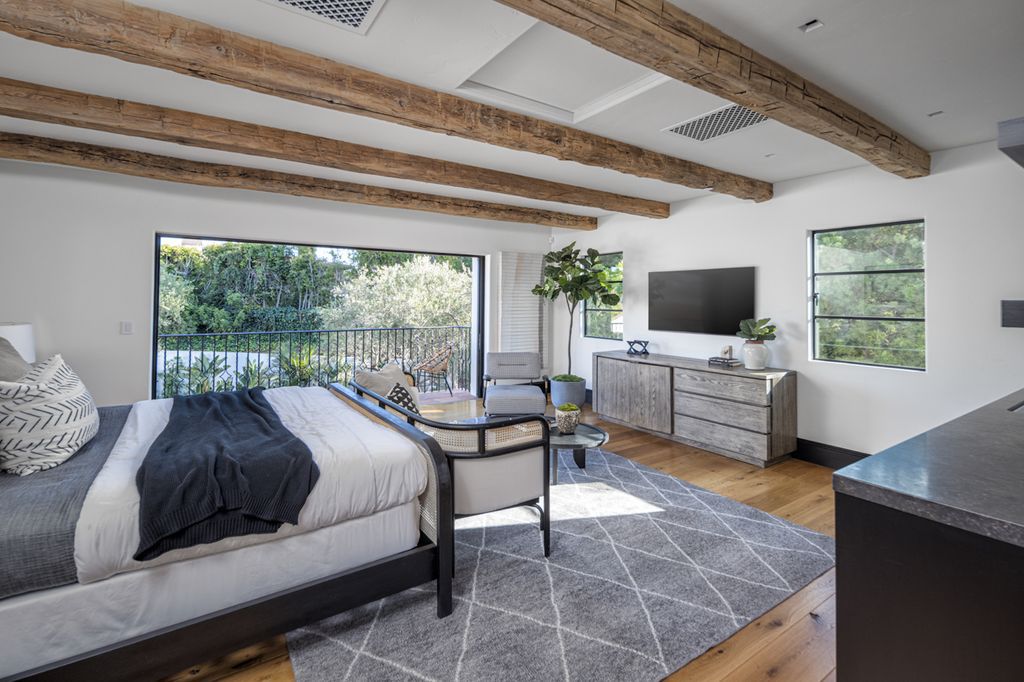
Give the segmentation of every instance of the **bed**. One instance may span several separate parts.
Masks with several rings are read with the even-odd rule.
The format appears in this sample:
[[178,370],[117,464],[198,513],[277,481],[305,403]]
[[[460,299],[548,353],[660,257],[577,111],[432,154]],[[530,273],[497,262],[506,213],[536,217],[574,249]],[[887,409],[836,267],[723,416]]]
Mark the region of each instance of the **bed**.
[[319,468],[319,477],[295,524],[282,526],[278,532],[227,538],[213,543],[168,551],[150,562],[131,558],[139,537],[138,495],[133,484],[140,460],[166,424],[169,402],[156,400],[102,410],[100,433],[72,459],[55,469],[23,478],[0,476],[0,606],[0,679],[124,679],[157,678],[341,611],[432,580],[437,580],[439,617],[451,613],[452,486],[445,454],[433,439],[346,388],[281,388],[263,392],[287,428],[308,445]]

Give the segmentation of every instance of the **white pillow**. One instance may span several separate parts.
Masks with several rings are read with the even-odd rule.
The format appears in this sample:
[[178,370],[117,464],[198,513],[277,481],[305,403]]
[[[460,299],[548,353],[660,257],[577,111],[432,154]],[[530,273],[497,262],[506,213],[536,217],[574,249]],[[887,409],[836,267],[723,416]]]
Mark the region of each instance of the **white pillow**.
[[0,381],[0,471],[20,475],[26,475],[52,468],[64,462],[96,435],[99,425],[99,417],[94,400],[79,378],[64,361],[60,355],[55,355],[44,362],[36,364],[25,376],[15,381]]

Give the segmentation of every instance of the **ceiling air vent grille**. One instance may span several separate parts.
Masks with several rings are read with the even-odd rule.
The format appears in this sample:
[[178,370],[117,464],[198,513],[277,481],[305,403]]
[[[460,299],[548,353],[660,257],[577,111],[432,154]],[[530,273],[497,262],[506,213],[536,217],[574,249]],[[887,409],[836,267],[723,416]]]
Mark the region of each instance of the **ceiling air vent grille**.
[[322,20],[365,35],[383,4],[386,0],[264,0],[271,4],[275,4],[304,14],[311,15]]
[[720,137],[747,127],[761,123],[767,120],[767,116],[738,105],[730,105],[683,122],[666,129],[669,132],[681,135],[701,142]]

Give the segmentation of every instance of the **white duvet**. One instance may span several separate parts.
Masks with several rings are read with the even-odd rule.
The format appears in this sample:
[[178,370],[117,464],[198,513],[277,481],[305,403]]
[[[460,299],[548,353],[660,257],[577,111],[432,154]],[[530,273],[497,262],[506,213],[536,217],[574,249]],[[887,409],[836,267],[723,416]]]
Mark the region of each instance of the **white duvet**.
[[171,399],[143,401],[134,405],[123,430],[108,459],[87,493],[75,532],[75,558],[79,583],[98,581],[120,573],[232,550],[322,528],[413,502],[427,487],[426,461],[418,446],[389,428],[375,423],[324,389],[288,387],[267,390],[263,393],[286,427],[308,445],[321,475],[300,513],[298,525],[285,524],[275,533],[228,538],[217,542],[168,552],[153,560],[141,562],[132,559],[139,542],[139,497],[135,481],[136,473],[149,448],[168,422],[172,403]]

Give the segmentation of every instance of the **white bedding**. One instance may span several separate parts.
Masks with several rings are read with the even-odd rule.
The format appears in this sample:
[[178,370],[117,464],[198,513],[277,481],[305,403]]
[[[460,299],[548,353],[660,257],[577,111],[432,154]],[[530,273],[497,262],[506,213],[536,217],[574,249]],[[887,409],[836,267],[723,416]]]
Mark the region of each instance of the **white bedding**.
[[132,559],[139,542],[139,498],[135,480],[136,473],[152,442],[167,425],[172,403],[171,399],[136,402],[124,428],[109,457],[88,491],[75,532],[75,560],[80,584],[98,581],[123,572],[143,569],[268,542],[366,516],[415,501],[427,485],[426,462],[418,447],[400,434],[369,419],[324,389],[288,387],[267,390],[263,393],[285,426],[308,445],[320,470],[319,479],[301,511],[297,526],[286,524],[276,533],[229,538],[213,543],[172,551],[145,563]]
[[414,500],[388,510],[304,534],[266,543],[119,575],[96,583],[68,585],[0,600],[0,678],[54,662],[334,574],[414,548],[419,539],[419,502]]

